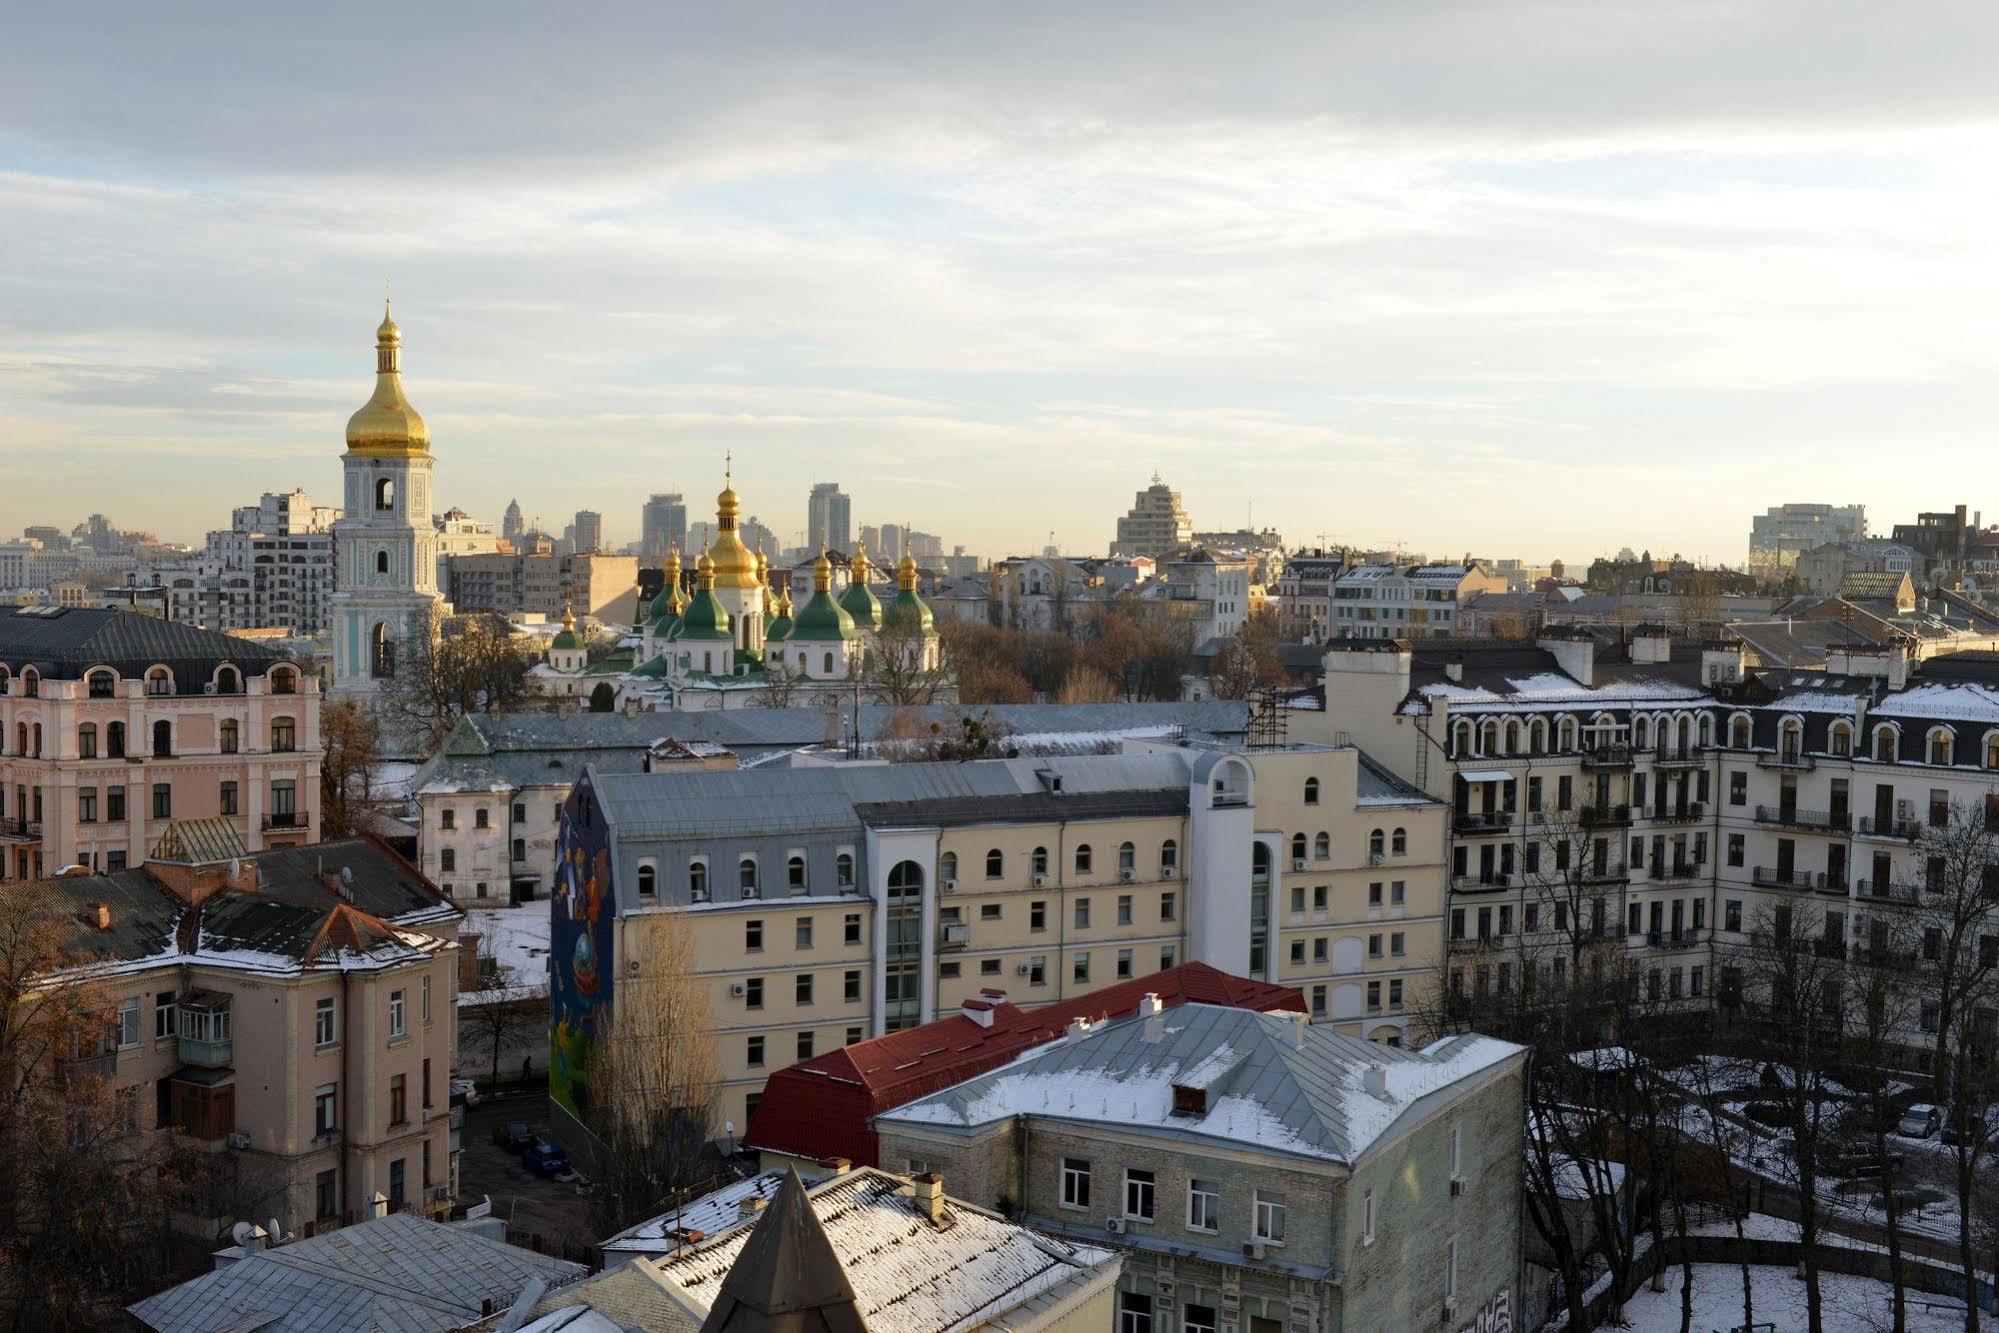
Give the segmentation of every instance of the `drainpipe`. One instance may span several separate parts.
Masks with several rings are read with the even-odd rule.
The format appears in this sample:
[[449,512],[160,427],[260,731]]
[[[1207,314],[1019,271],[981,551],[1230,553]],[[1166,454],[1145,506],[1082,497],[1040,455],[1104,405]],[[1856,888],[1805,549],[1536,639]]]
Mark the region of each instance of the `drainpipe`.
[[347,1126],[355,1112],[350,1095],[351,1086],[350,1061],[357,1042],[352,1020],[351,1005],[351,973],[343,969],[341,976],[341,1039],[340,1077],[337,1089],[335,1124],[337,1135],[335,1144],[338,1200],[344,1200],[348,1195],[354,1173],[349,1169],[348,1158],[350,1139]]
[[1024,1223],[1029,1213],[1029,1145],[1030,1121],[1025,1113],[1017,1113],[1015,1117],[1016,1161],[1016,1211],[1014,1219],[1016,1223]]

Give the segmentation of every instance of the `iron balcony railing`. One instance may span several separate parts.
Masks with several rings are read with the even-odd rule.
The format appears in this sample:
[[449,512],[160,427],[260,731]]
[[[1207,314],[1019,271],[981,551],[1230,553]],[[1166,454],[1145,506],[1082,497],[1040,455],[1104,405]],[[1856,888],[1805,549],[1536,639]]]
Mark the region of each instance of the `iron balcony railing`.
[[1515,819],[1515,812],[1508,810],[1499,811],[1461,812],[1454,815],[1453,826],[1458,833],[1486,833],[1503,832],[1511,827]]
[[1752,872],[1752,882],[1759,886],[1793,888],[1807,890],[1813,887],[1814,876],[1811,872],[1793,869],[1787,870],[1775,867],[1755,866]]
[[1805,810],[1792,807],[1758,805],[1754,816],[1758,822],[1802,830],[1845,833],[1852,821],[1848,812]]
[[1603,745],[1584,750],[1581,756],[1582,767],[1586,769],[1607,769],[1632,767],[1634,760],[1633,750],[1627,745]]
[[1801,751],[1779,751],[1758,754],[1756,759],[1757,767],[1771,769],[1807,771],[1815,769],[1817,760],[1811,755]]
[[1629,825],[1632,821],[1632,808],[1627,804],[1585,805],[1580,810],[1580,823],[1587,828]]
[[1651,751],[1649,756],[1656,767],[1667,768],[1695,767],[1706,763],[1710,756],[1710,748],[1703,746],[1689,746]]
[[1668,824],[1688,824],[1702,821],[1705,817],[1705,803],[1698,801],[1693,801],[1677,806],[1647,810],[1641,808],[1636,811],[1638,817],[1653,823]]
[[1913,841],[1921,836],[1924,827],[1919,821],[1897,817],[1885,819],[1863,815],[1856,822],[1856,832],[1861,836],[1887,838]]

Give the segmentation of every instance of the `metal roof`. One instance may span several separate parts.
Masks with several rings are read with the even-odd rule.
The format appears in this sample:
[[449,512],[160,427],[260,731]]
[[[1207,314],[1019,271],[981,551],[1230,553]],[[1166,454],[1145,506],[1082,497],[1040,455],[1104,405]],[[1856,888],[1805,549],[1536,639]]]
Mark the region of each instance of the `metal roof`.
[[173,672],[177,694],[201,693],[216,668],[228,661],[250,674],[277,662],[292,660],[289,654],[256,642],[135,612],[96,608],[0,607],[0,662],[16,672],[31,664],[53,678],[77,678],[90,666],[104,665],[134,677],[153,665],[164,664]]

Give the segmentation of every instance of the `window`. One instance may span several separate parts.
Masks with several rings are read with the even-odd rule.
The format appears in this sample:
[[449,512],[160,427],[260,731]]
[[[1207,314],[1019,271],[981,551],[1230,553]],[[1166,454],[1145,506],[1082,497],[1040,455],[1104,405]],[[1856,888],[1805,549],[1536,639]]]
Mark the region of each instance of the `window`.
[[1090,955],[1086,950],[1075,954],[1073,958],[1073,979],[1079,983],[1085,983],[1089,981],[1090,975]]
[[1745,835],[1740,833],[1729,833],[1726,849],[1726,863],[1732,867],[1741,867],[1745,861]]
[[105,818],[111,822],[122,822],[126,819],[125,798],[125,789],[121,784],[105,788]]
[[432,1021],[431,986],[431,978],[427,975],[421,978],[420,989],[421,1006],[421,1020],[428,1026]]
[[[85,787],[78,790],[78,819],[80,823],[95,823],[97,819],[97,792],[95,788]],[[224,813],[234,813],[225,809]]]
[[802,973],[795,976],[795,1003],[800,1006],[810,1006],[813,1002],[813,973]]
[[843,977],[843,999],[850,1003],[859,1001],[861,997],[861,972],[857,970],[846,970]]
[[1375,1238],[1376,1204],[1375,1191],[1370,1187],[1364,1192],[1362,1204],[1362,1228],[1361,1243],[1365,1246],[1373,1244]]
[[1045,847],[1036,847],[1031,854],[1031,872],[1038,877],[1045,877],[1048,871],[1048,854]]
[[996,922],[1003,919],[1003,904],[991,903],[980,905],[980,921],[985,922]]
[[864,1031],[862,1027],[856,1026],[851,1026],[846,1029],[844,1045],[850,1045],[857,1044],[864,1040]]
[[1373,829],[1369,837],[1369,854],[1371,859],[1378,861],[1384,856],[1385,843],[1383,829]]
[[851,888],[854,883],[854,859],[851,853],[841,852],[836,858],[836,883],[839,888]]
[[396,1074],[391,1077],[389,1091],[389,1119],[391,1127],[407,1123],[406,1074]]
[[328,1169],[317,1173],[315,1180],[315,1197],[316,1219],[332,1219],[339,1215],[337,1180],[337,1169]]
[[985,878],[990,879],[997,879],[1002,877],[1004,872],[1004,856],[1000,849],[994,848],[987,851],[985,859]]
[[1453,1237],[1447,1241],[1444,1280],[1446,1303],[1455,1304],[1458,1294],[1458,1266],[1457,1239]]
[[[643,899],[657,897],[656,868],[651,865],[642,865],[638,868],[637,877],[638,894]],[[515,839],[516,860],[525,859],[519,854],[525,850],[522,840]]]
[[1131,894],[1122,894],[1118,896],[1116,907],[1118,925],[1133,925],[1133,900]]
[[985,976],[999,976],[1002,972],[1001,960],[989,958],[980,961],[980,975]]
[[1740,932],[1742,928],[1742,904],[1740,900],[1726,900],[1724,906],[1724,929],[1733,932]]
[[947,883],[954,883],[958,873],[958,858],[956,852],[944,852],[940,859],[939,866],[940,878]]
[[440,811],[440,828],[448,831],[455,829],[455,809],[447,807]]
[[1088,1160],[1063,1157],[1061,1172],[1061,1202],[1063,1206],[1078,1209],[1088,1209],[1090,1202],[1091,1169]]
[[152,798],[152,817],[156,819],[170,819],[172,815],[172,792],[170,783],[154,783],[151,788]]
[[1305,860],[1307,853],[1307,839],[1305,834],[1297,833],[1291,840],[1291,854],[1295,862]]
[[1269,1243],[1283,1244],[1285,1232],[1286,1207],[1283,1195],[1257,1190],[1254,1195],[1254,1235],[1257,1240]]
[[219,787],[219,806],[221,814],[234,816],[239,813],[239,804],[238,783],[233,780],[223,780]]
[[336,1002],[331,998],[323,998],[316,1001],[315,1008],[314,1030],[315,1048],[323,1049],[336,1044],[338,1037]]
[[1392,957],[1405,957],[1405,934],[1401,932],[1392,932],[1390,936],[1390,953]]
[[1152,1299],[1149,1295],[1133,1292],[1120,1292],[1118,1298],[1119,1307],[1117,1333],[1153,1333]]
[[746,1038],[746,1062],[749,1067],[756,1068],[762,1067],[765,1062],[765,1038],[761,1035],[752,1035]]
[[1076,873],[1080,875],[1090,873],[1092,866],[1092,851],[1089,844],[1079,844],[1075,851],[1074,862]]
[[1183,1333],[1216,1333],[1218,1326],[1216,1312],[1213,1307],[1190,1304],[1184,1307]]
[[1074,926],[1079,929],[1090,927],[1091,918],[1090,900],[1086,898],[1077,898],[1074,903],[1073,908]]
[[95,725],[86,723],[78,728],[78,758],[83,759],[94,759],[97,755],[97,730]]
[[1031,956],[1028,962],[1030,986],[1039,987],[1046,984],[1046,956]]
[[1219,1183],[1191,1178],[1188,1189],[1187,1210],[1187,1226],[1190,1231],[1218,1232],[1220,1228],[1221,1193]]
[[1407,854],[1407,836],[1406,829],[1399,827],[1393,830],[1391,841],[1391,851],[1394,856],[1403,856]]
[[858,945],[861,941],[861,916],[857,913],[845,914],[843,925],[843,940],[846,945]]
[[1308,805],[1318,805],[1320,798],[1320,783],[1317,777],[1309,777],[1304,784],[1304,803]]
[[155,995],[155,1040],[171,1038],[177,1035],[176,1010],[176,991],[162,991]]
[[810,1060],[814,1054],[814,1033],[808,1029],[797,1034],[795,1044],[795,1053],[798,1060]]
[[[163,667],[155,667],[148,671],[145,680],[145,693],[150,696],[165,696],[172,693],[172,679]],[[30,695],[36,694],[36,690],[30,689]]]
[[1030,929],[1037,932],[1046,930],[1046,901],[1032,901],[1030,905]]
[[795,919],[795,948],[802,950],[813,949],[814,929],[813,918],[809,916],[800,916]]
[[152,729],[152,753],[154,757],[171,757],[173,752],[172,737],[172,725],[170,721],[163,719],[154,722]]
[[1160,921],[1165,922],[1172,922],[1177,920],[1177,905],[1176,894],[1171,891],[1161,892],[1160,899]]
[[443,873],[451,873],[455,871],[455,849],[447,847],[440,850],[440,867]]
[[392,1040],[404,1037],[406,1033],[406,992],[400,988],[391,992],[389,998],[389,1035]]
[[296,812],[296,784],[294,779],[274,779],[271,784],[271,804],[267,819],[272,828],[293,828]]
[[787,860],[787,887],[794,892],[802,892],[807,888],[806,861],[802,856],[794,855]]
[[[488,808],[482,805],[474,808],[474,828],[479,829],[487,829],[491,827],[490,820],[490,812]],[[280,723],[289,721],[289,719],[280,719]]]
[[1127,1168],[1125,1172],[1125,1198],[1124,1215],[1131,1219],[1150,1221],[1154,1219],[1155,1191],[1155,1175],[1153,1171]]
[[743,898],[753,898],[757,896],[757,865],[754,857],[744,857],[739,862],[739,889]]
[[328,1084],[317,1087],[315,1091],[314,1108],[315,1138],[332,1134],[338,1127],[337,1112],[337,1085]]
[[1175,966],[1177,959],[1176,947],[1172,945],[1161,946],[1158,970],[1165,971]]
[[[294,752],[296,748],[296,727],[295,720],[289,717],[273,718],[272,727],[271,748],[274,753]],[[476,826],[486,827],[486,811],[482,806],[477,813]]]
[[115,1028],[116,1034],[116,1044],[121,1048],[136,1046],[140,1040],[139,1002],[137,998],[130,998],[122,1001],[117,1013]]
[[1314,858],[1321,861],[1330,859],[1330,837],[1328,833],[1322,831],[1316,835],[1313,844],[1313,854]]
[[759,977],[749,977],[744,983],[744,995],[746,1007],[750,1009],[761,1009],[763,1005],[763,979]]
[[1122,879],[1129,880],[1135,876],[1135,847],[1130,841],[1120,844],[1118,855],[1119,872]]
[[1133,951],[1129,949],[1122,949],[1118,951],[1116,963],[1116,974],[1119,979],[1130,979],[1133,975]]
[[1161,878],[1169,878],[1177,873],[1177,840],[1169,839],[1162,843],[1160,855]]

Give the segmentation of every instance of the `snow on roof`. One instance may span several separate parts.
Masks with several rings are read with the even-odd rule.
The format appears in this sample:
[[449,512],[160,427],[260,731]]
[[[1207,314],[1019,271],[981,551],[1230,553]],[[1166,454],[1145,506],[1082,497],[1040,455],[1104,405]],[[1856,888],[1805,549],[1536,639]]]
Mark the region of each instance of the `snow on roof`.
[[1969,721],[1999,724],[1999,690],[1977,681],[1919,683],[1902,692],[1887,695],[1870,710],[1872,716],[1879,718],[1903,718],[1948,721]]
[[786,1172],[773,1169],[730,1184],[624,1230],[600,1243],[599,1249],[607,1253],[632,1253],[661,1256],[672,1255],[689,1243],[684,1239],[675,1240],[673,1233],[701,1232],[703,1237],[715,1237],[744,1220],[754,1219],[755,1214],[744,1215],[740,1209],[745,1200],[760,1199],[767,1201],[775,1196]]
[[531,903],[519,908],[468,907],[460,928],[461,936],[479,934],[479,954],[493,957],[501,970],[497,980],[505,984],[479,990],[461,991],[457,998],[460,1005],[490,1003],[500,1000],[519,1000],[548,994],[551,918],[546,904]]
[[[1121,1263],[1115,1251],[1045,1236],[952,1198],[944,1201],[948,1225],[939,1228],[913,1193],[908,1178],[859,1167],[810,1187],[807,1198],[842,1266],[867,1327],[875,1333],[938,1333],[981,1326],[1063,1288],[1113,1281]],[[640,1261],[698,1318],[706,1315],[752,1232],[755,1212],[700,1245],[674,1256]]]
[[[1198,1004],[1098,1027],[1029,1052],[999,1070],[877,1116],[877,1122],[972,1128],[1020,1114],[1105,1123],[1339,1162],[1352,1162],[1365,1153],[1418,1101],[1491,1070],[1522,1052],[1519,1046],[1480,1036],[1453,1037],[1419,1052],[1388,1048],[1305,1023],[1303,1015],[1274,1015]],[[1174,1086],[1205,1086],[1208,1094],[1205,1114],[1175,1113]],[[1374,1068],[1381,1070],[1379,1091],[1366,1087]]]
[[1489,686],[1442,681],[1432,682],[1419,687],[1418,692],[1431,699],[1447,700],[1454,705],[1479,704],[1531,709],[1580,705],[1609,706],[1623,703],[1702,702],[1710,698],[1702,689],[1667,678],[1626,677],[1614,679],[1599,687],[1586,686],[1564,673],[1543,672],[1525,676],[1505,678],[1506,693]]

